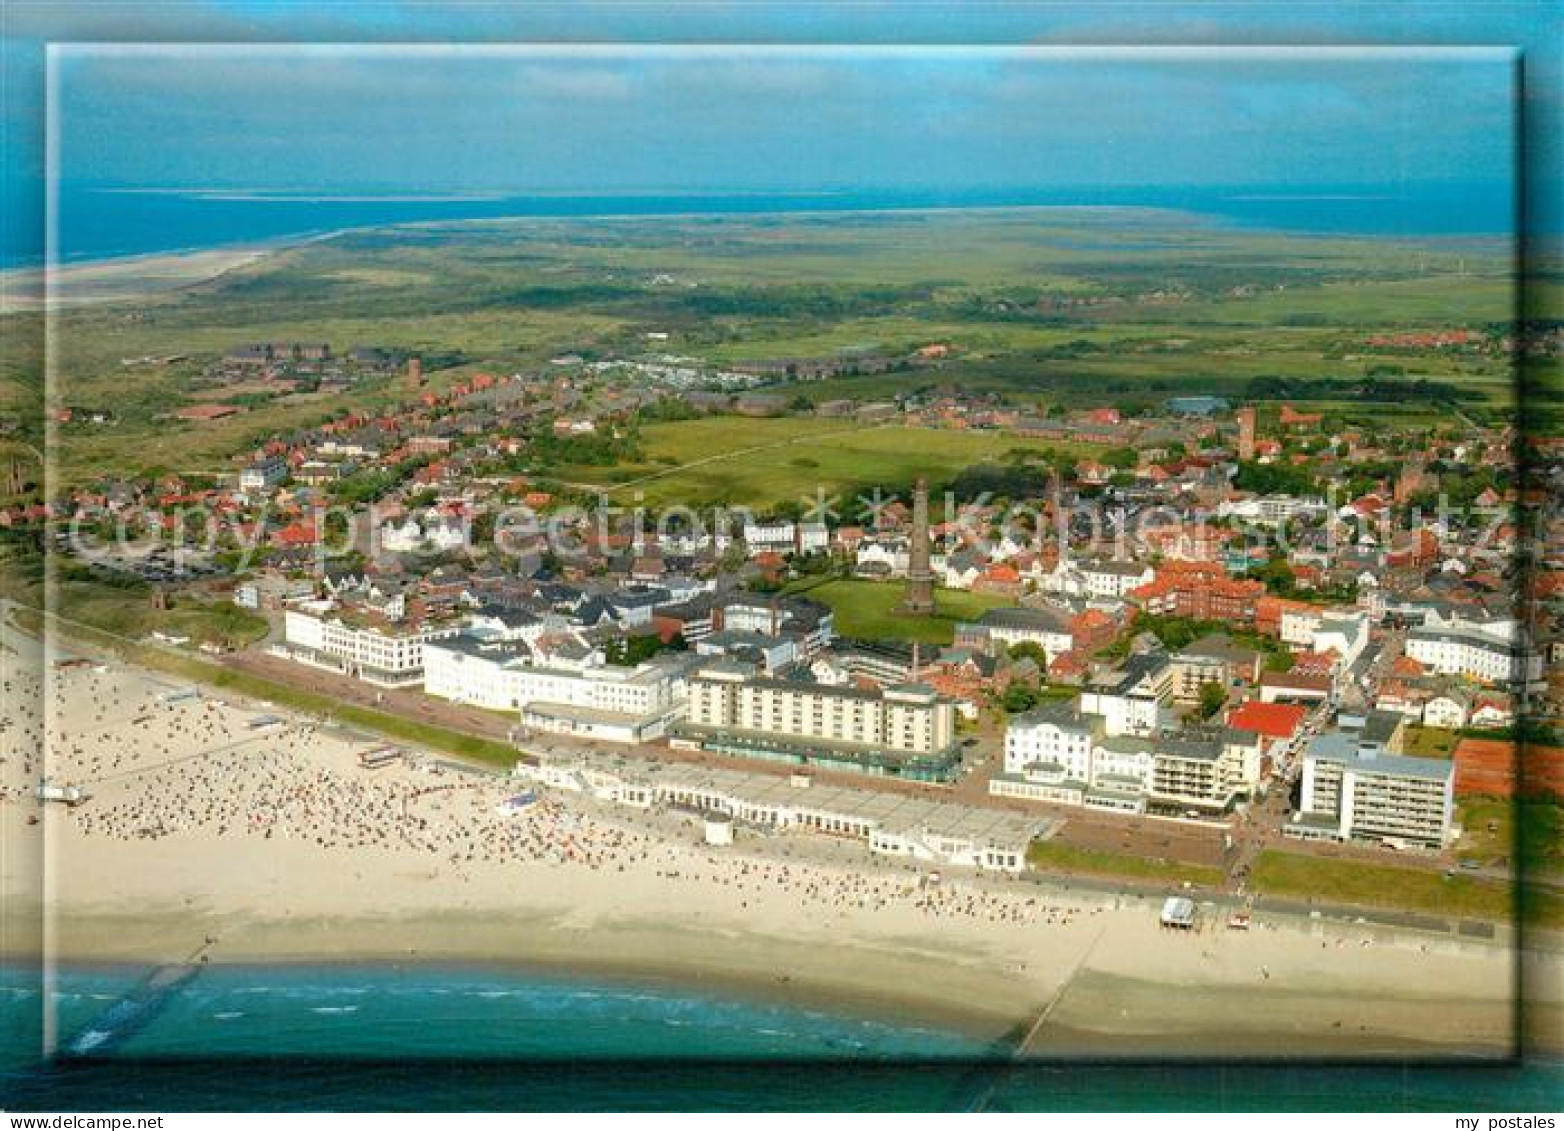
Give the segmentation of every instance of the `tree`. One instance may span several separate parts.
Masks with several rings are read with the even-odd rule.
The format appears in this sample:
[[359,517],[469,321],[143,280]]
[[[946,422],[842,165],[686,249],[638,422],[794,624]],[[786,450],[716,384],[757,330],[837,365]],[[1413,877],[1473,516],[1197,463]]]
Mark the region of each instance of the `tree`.
[[1036,665],[1040,671],[1046,671],[1048,666],[1048,659],[1046,651],[1041,645],[1034,641],[1021,641],[1009,646],[1008,655],[1013,660],[1031,659]]
[[1031,709],[1036,706],[1039,697],[1036,688],[1024,683],[1017,681],[1009,684],[1001,696],[1001,706],[1009,714],[1018,714]]
[[1210,719],[1221,709],[1226,700],[1226,691],[1222,684],[1214,681],[1208,681],[1201,685],[1199,691],[1199,711],[1202,719]]
[[666,644],[655,634],[644,634],[608,641],[604,648],[605,662],[615,666],[634,667],[645,662],[664,650],[685,650],[688,646],[679,635]]
[[1286,598],[1292,597],[1296,591],[1296,574],[1286,559],[1277,556],[1250,571],[1251,578],[1262,581],[1269,593]]

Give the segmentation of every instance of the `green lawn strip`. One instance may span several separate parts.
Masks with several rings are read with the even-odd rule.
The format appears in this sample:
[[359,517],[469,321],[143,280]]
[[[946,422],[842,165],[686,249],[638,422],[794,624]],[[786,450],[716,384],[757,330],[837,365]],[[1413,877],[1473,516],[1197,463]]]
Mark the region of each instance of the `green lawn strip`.
[[936,613],[927,617],[909,617],[896,610],[905,595],[905,583],[838,578],[822,581],[807,578],[789,591],[804,594],[831,607],[835,615],[835,627],[838,635],[859,639],[896,639],[927,644],[950,644],[957,624],[976,620],[987,610],[1014,604],[1010,599],[941,588],[935,590]]
[[1454,731],[1414,724],[1408,726],[1405,737],[1404,753],[1411,756],[1434,758],[1450,758],[1458,741],[1458,736]]
[[1219,887],[1224,878],[1222,870],[1213,866],[1200,865],[1172,860],[1073,847],[1050,839],[1033,841],[1028,850],[1028,862],[1034,869],[1178,884],[1187,883],[1204,887]]
[[1508,920],[1512,914],[1512,885],[1503,881],[1464,875],[1447,876],[1439,870],[1335,859],[1268,849],[1261,852],[1251,871],[1250,886],[1261,894],[1312,899],[1328,904],[1352,904],[1426,912],[1433,914],[1496,920]]

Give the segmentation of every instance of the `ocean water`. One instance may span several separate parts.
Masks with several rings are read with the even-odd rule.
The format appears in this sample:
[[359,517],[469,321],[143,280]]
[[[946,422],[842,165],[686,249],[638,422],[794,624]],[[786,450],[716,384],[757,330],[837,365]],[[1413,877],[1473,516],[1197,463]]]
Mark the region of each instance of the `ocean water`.
[[[1091,205],[1176,209],[1232,225],[1306,232],[1392,236],[1431,235],[1504,235],[1514,230],[1513,190],[1508,178],[1394,186],[1269,186],[1048,188],[969,191],[914,190],[665,194],[452,194],[445,196],[388,193],[250,194],[121,191],[113,186],[64,183],[59,192],[59,257],[65,262],[253,243],[351,228],[420,221],[523,217],[652,216],[694,212],[743,214],[819,210]],[[44,185],[35,181],[16,185],[15,221],[0,226],[0,267],[40,264],[44,253]]]
[[[1553,1111],[1564,1086],[1564,1066],[1305,1065],[1047,1064],[1011,1066],[973,1038],[939,1028],[630,981],[566,978],[494,966],[212,966],[175,994],[148,1024],[111,1052],[94,1059],[39,1065],[37,1058],[38,972],[18,965],[0,969],[0,1106],[13,1110],[934,1110],[1289,1109]],[[87,967],[62,970],[56,996],[62,1036],[68,1036],[102,1013],[144,973],[137,967]]]

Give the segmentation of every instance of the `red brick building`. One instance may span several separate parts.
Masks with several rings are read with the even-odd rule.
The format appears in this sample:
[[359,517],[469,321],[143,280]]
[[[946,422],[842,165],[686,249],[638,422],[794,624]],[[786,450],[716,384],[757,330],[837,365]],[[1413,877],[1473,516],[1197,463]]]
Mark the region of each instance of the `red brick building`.
[[1244,627],[1253,626],[1259,601],[1265,596],[1265,587],[1261,581],[1230,577],[1221,565],[1203,562],[1168,562],[1159,567],[1152,581],[1127,594],[1148,612],[1157,615],[1173,615],[1201,620],[1222,620]]

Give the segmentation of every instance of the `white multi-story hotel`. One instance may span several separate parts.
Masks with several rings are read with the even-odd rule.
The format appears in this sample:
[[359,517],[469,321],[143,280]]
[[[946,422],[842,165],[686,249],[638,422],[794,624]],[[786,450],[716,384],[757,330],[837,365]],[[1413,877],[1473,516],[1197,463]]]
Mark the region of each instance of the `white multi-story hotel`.
[[402,686],[422,680],[425,646],[431,642],[455,636],[461,628],[458,623],[409,625],[390,623],[351,624],[337,613],[334,602],[311,600],[287,609],[284,614],[285,654],[301,662],[340,670],[354,677],[383,686]]
[[703,666],[690,679],[684,738],[706,748],[732,754],[926,780],[947,780],[955,768],[954,703],[921,684],[903,684],[873,690],[844,686],[757,678],[752,666],[726,661]]
[[1056,704],[1013,717],[1007,726],[1004,769],[990,780],[990,794],[1138,813],[1154,805],[1165,809],[1224,810],[1237,798],[1254,793],[1261,780],[1263,743],[1255,733],[1221,728],[1139,734],[1111,731],[1105,716],[1084,711],[1085,696],[1073,703]]
[[1495,684],[1531,684],[1542,680],[1543,660],[1541,653],[1527,647],[1522,634],[1510,620],[1485,624],[1462,621],[1451,627],[1417,627],[1408,632],[1405,653],[1439,675],[1455,675]]
[[518,711],[522,728],[616,742],[642,742],[659,737],[682,714],[688,673],[695,660],[687,656],[662,655],[632,668],[604,664],[596,652],[574,662],[557,656],[540,663],[526,644],[519,641],[496,641],[465,635],[429,645],[425,651],[425,691],[429,694],[495,710]]
[[1322,734],[1311,741],[1304,755],[1300,808],[1284,831],[1294,837],[1339,840],[1364,839],[1441,848],[1450,840],[1453,809],[1453,761],[1397,755],[1345,731]]

